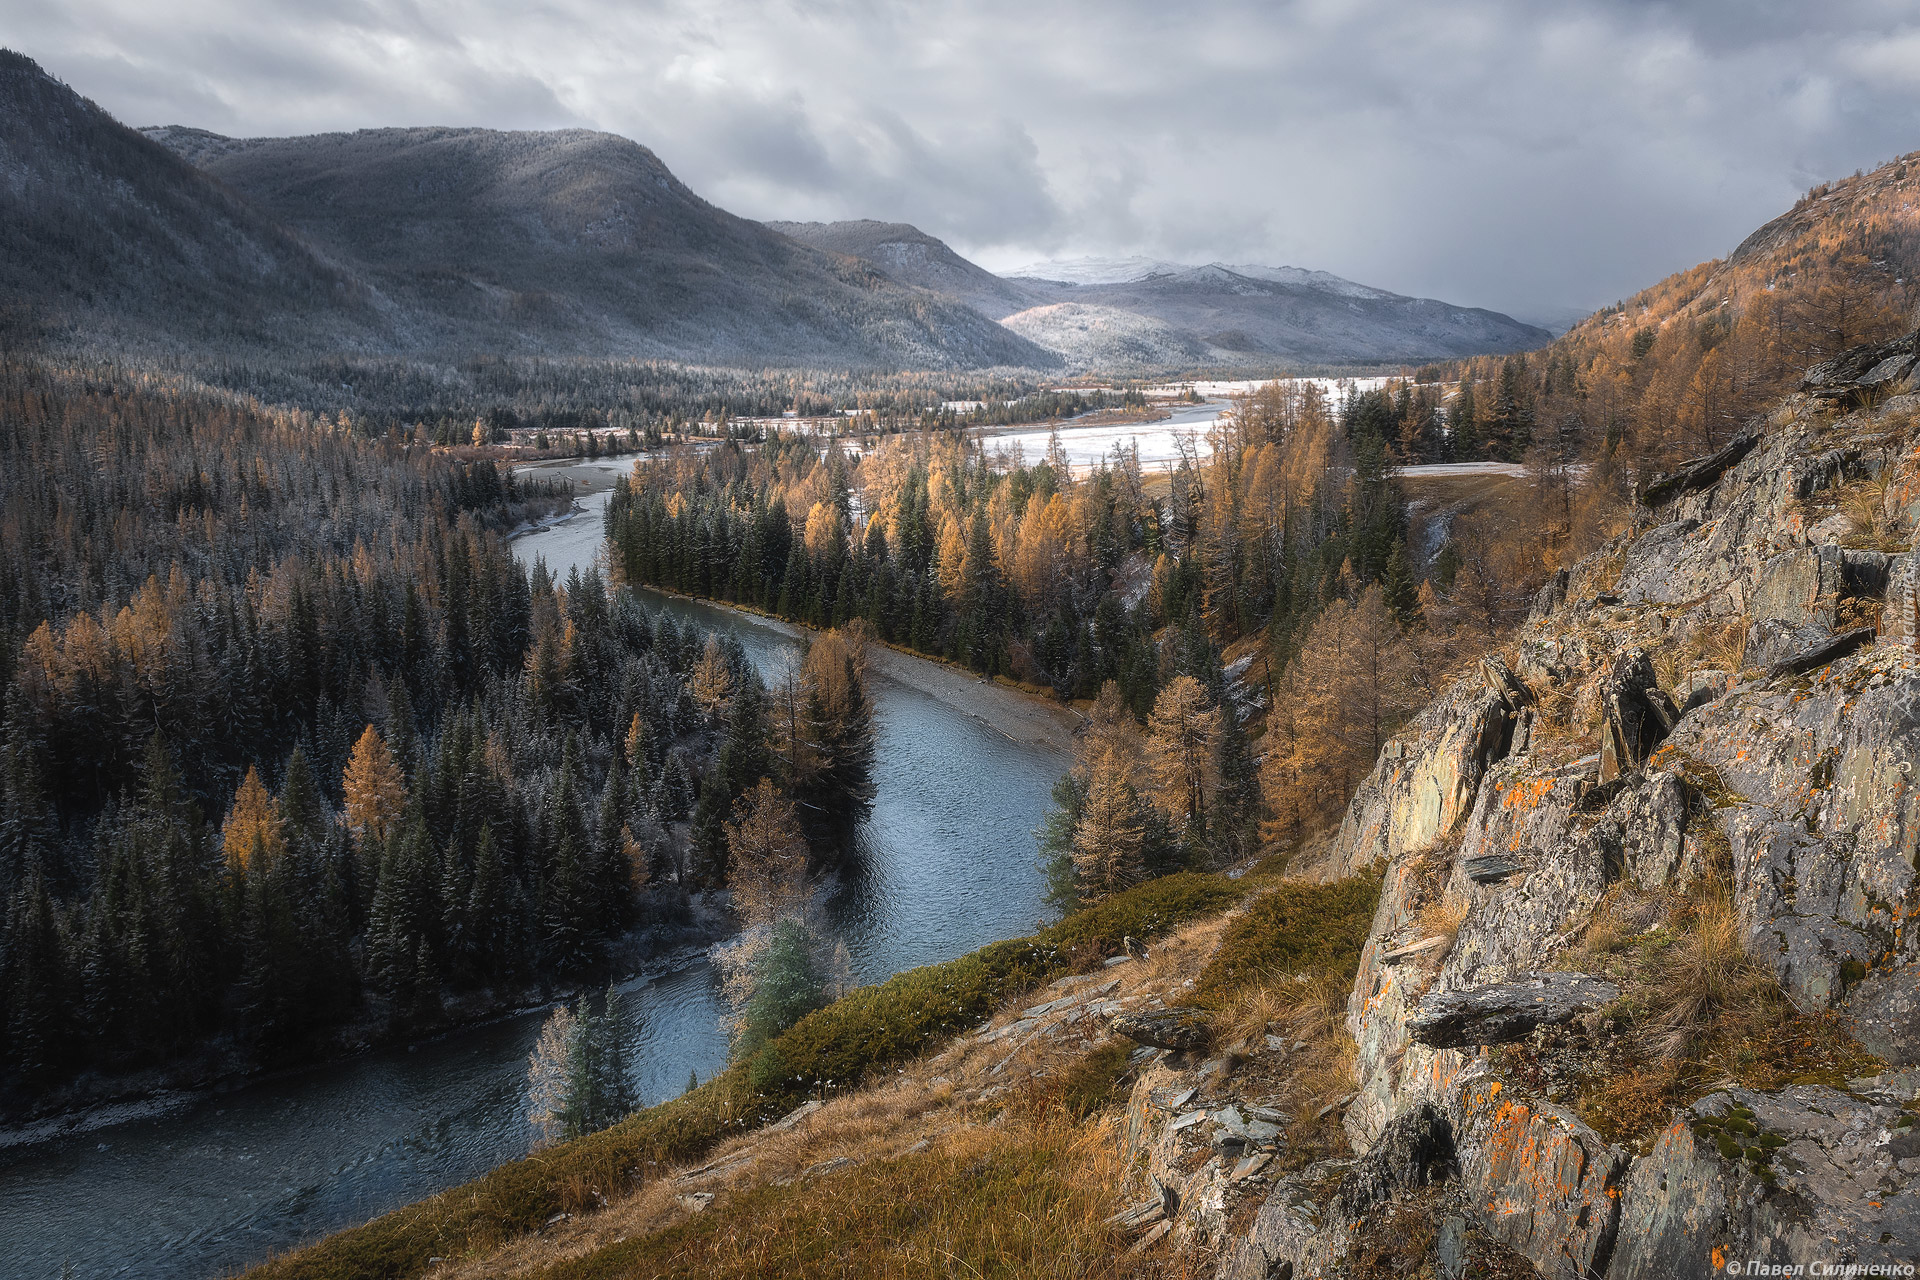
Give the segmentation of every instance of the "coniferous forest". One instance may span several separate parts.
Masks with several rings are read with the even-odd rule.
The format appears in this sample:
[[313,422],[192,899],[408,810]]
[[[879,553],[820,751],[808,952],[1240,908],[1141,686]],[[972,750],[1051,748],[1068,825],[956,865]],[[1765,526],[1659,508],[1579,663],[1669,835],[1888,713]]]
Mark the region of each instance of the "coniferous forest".
[[[776,759],[769,699],[736,643],[682,629],[591,574],[558,582],[514,562],[502,533],[571,500],[565,492],[329,419],[144,379],[12,366],[0,370],[0,628],[5,694],[0,746],[0,1052],[11,1101],[26,1101],[84,1070],[126,1071],[216,1044],[268,1063],[325,1042],[331,1029],[414,1030],[559,984],[591,981],[631,961],[636,931],[684,918],[690,892],[725,884],[733,801],[770,773],[806,805],[859,816],[871,733],[852,660],[831,672],[813,660],[796,677],[807,759]],[[834,847],[835,823],[816,819],[806,829],[823,853]]]

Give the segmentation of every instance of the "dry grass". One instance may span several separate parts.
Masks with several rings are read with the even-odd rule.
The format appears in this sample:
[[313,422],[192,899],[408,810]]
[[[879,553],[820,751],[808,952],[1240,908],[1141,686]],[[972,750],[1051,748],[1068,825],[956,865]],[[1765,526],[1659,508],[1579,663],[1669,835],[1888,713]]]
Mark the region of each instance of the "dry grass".
[[727,1203],[652,1234],[612,1245],[592,1255],[563,1260],[535,1274],[560,1277],[822,1277],[901,1278],[970,1276],[1119,1278],[1165,1274],[1159,1264],[1127,1254],[1125,1236],[1104,1221],[1113,1212],[1112,1194],[1126,1170],[1107,1127],[1052,1123],[999,1129],[972,1126],[948,1134],[938,1148],[782,1185],[768,1183],[737,1193]]
[[[498,1249],[433,1271],[444,1280],[476,1280],[503,1276],[826,1275],[867,1277],[1037,1275],[1124,1277],[1168,1274],[1167,1265],[1125,1255],[1126,1241],[1103,1223],[1122,1203],[1126,1174],[1112,1126],[1117,1084],[1125,1077],[1130,1042],[1105,1040],[1104,1022],[1088,1021],[1079,1035],[985,1042],[968,1035],[898,1067],[893,1076],[831,1097],[809,1117],[784,1133],[745,1133],[714,1148],[697,1168],[672,1170],[604,1208],[589,1197],[572,1218]],[[1177,1003],[1217,950],[1232,918],[1216,916],[1159,938],[1146,960],[1114,968],[1112,999]],[[1017,999],[990,1022],[1004,1027],[1045,992]],[[715,1197],[702,1213],[681,1198],[697,1192]]]
[[[1130,1277],[1186,1274],[1194,1259],[1166,1247],[1139,1257],[1105,1220],[1127,1201],[1129,1173],[1117,1103],[1127,1090],[1131,1042],[1108,1039],[1104,1017],[1089,1017],[1035,1038],[961,1035],[857,1089],[835,1093],[805,1119],[784,1131],[739,1134],[706,1152],[699,1167],[661,1170],[636,1192],[605,1205],[587,1189],[573,1216],[501,1247],[434,1268],[446,1280],[520,1276],[1009,1276]],[[1223,1033],[1253,1050],[1269,1031],[1309,1048],[1248,1062],[1241,1075],[1263,1074],[1262,1095],[1296,1114],[1286,1158],[1306,1162],[1345,1150],[1338,1111],[1318,1112],[1353,1091],[1357,1054],[1344,1026],[1350,958],[1342,950],[1338,963],[1299,978],[1267,978],[1238,987],[1217,1011]],[[1107,997],[1127,1005],[1188,1003],[1231,945],[1235,956],[1265,958],[1272,941],[1249,953],[1249,931],[1274,922],[1251,906],[1189,924],[1154,941],[1147,959],[1096,972],[1094,982],[1119,984]],[[1305,907],[1345,905],[1302,938],[1311,956],[1371,907],[1357,886],[1293,886],[1286,922],[1319,918]],[[1004,1030],[1054,992],[1036,991],[1010,1002],[988,1024]]]
[[1858,548],[1892,550],[1903,550],[1887,518],[1886,505],[1889,477],[1884,474],[1880,478],[1853,482],[1842,491],[1840,506],[1852,526],[1850,535],[1845,539],[1846,545]]
[[1420,961],[1422,967],[1435,971],[1444,962],[1470,909],[1470,905],[1465,899],[1444,897],[1423,906],[1417,918],[1416,934],[1421,939],[1439,936],[1445,939],[1445,945],[1422,954]]
[[1669,945],[1650,952],[1637,996],[1636,1030],[1643,1049],[1661,1062],[1680,1063],[1696,1057],[1717,1028],[1728,1019],[1746,1027],[1775,1022],[1785,999],[1772,973],[1750,960],[1742,944],[1740,924],[1725,890],[1715,882],[1694,898],[1673,923],[1675,936]]
[[1742,929],[1723,878],[1710,874],[1685,894],[1644,894],[1619,886],[1605,899],[1569,964],[1619,981],[1624,995],[1611,1012],[1623,1030],[1589,1066],[1579,1102],[1582,1116],[1610,1141],[1644,1141],[1668,1122],[1676,1108],[1714,1089],[1734,1085],[1765,1090],[1796,1082],[1842,1085],[1847,1077],[1868,1071],[1873,1061],[1832,1013],[1804,1013],[1793,1005],[1769,968],[1750,957],[1743,946]]
[[1305,1043],[1305,1048],[1288,1052],[1285,1079],[1276,1082],[1279,1094],[1274,1103],[1294,1116],[1289,1142],[1299,1146],[1302,1132],[1331,1120],[1337,1125],[1338,1117],[1318,1117],[1319,1110],[1348,1096],[1358,1087],[1358,1050],[1345,1024],[1352,977],[1326,971],[1268,982],[1242,989],[1220,1010],[1215,1023],[1218,1042],[1243,1051],[1260,1047],[1269,1034],[1290,1045]]

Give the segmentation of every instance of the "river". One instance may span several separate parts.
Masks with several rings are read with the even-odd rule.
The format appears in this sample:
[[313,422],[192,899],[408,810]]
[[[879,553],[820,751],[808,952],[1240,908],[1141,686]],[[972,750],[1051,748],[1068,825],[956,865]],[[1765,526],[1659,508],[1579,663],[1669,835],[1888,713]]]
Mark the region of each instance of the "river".
[[[0,1149],[0,1277],[136,1276],[191,1280],[214,1276],[453,1185],[525,1153],[530,1132],[522,1113],[525,1063],[545,1013],[535,1010],[412,1044],[396,1044],[340,1061],[152,1105],[129,1119]],[[1018,726],[1049,718],[1020,696],[913,659],[888,654],[874,675],[877,793],[873,814],[856,834],[861,856],[825,903],[826,918],[849,950],[856,979],[869,982],[1032,930],[1043,909],[1032,835],[1066,760],[1057,719],[1039,741],[1015,741],[987,722]],[[704,1080],[725,1063],[718,991],[712,967],[700,956],[679,968],[624,983],[627,1030],[637,1090],[648,1104],[677,1094],[694,1071]],[[581,514],[516,540],[521,559],[542,558],[559,574],[591,564],[601,542],[601,513],[611,481],[626,459],[564,468],[582,489]],[[711,627],[731,627],[764,672],[796,644],[791,629],[702,604],[646,594],[650,604]]]

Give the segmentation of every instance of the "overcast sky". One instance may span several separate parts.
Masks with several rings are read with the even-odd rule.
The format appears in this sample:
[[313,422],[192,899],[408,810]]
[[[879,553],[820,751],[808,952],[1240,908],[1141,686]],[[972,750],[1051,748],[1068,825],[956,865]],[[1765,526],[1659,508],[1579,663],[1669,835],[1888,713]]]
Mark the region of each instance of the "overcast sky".
[[1532,315],[1605,304],[1674,270],[1724,253],[1808,186],[1920,147],[1920,2],[1728,0],[1692,4],[1393,0],[1266,4],[1008,0],[971,3],[493,0],[0,0],[0,37],[130,124],[182,123],[240,136],[407,124],[604,128],[646,143],[698,193],[750,218],[909,220],[996,270],[1047,257],[1127,255],[1316,267],[1381,287]]

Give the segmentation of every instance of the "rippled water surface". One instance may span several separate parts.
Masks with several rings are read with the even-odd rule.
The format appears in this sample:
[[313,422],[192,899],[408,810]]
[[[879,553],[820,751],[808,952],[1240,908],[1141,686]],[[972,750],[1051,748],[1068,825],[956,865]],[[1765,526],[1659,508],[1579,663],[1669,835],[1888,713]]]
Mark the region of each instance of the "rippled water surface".
[[[467,1179],[526,1150],[523,1070],[544,1012],[534,1012],[187,1100],[169,1110],[82,1133],[0,1149],[0,1277],[125,1275],[193,1278],[217,1275]],[[828,903],[828,918],[849,949],[858,979],[868,982],[1031,930],[1042,909],[1032,836],[1065,759],[1058,751],[1013,742],[904,682],[876,679],[878,793],[873,814],[857,834],[862,856]],[[725,1063],[714,971],[702,958],[674,971],[624,984],[638,1090],[649,1103],[676,1094],[694,1070],[704,1079]],[[523,558],[542,557],[558,574],[591,564],[600,544],[604,489],[583,499],[587,512],[515,543]],[[732,628],[764,672],[794,645],[781,630],[715,608],[649,595],[649,602],[709,626]]]

